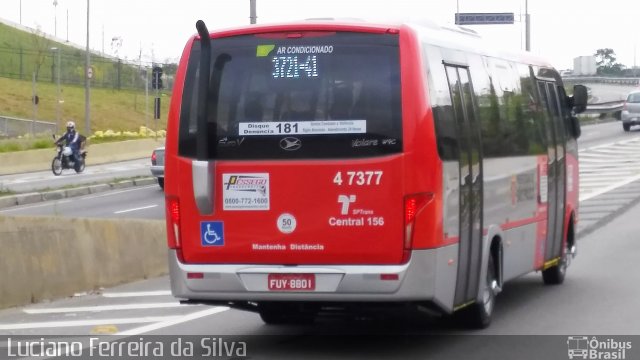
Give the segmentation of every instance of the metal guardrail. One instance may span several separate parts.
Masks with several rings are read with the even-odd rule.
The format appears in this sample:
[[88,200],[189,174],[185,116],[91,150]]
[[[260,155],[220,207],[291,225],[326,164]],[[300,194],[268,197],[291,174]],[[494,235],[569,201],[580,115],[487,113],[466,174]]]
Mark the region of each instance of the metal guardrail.
[[622,110],[624,105],[624,101],[614,101],[612,102],[607,102],[595,104],[588,104],[587,109],[583,112],[587,114],[602,113],[613,113],[618,112]]
[[568,83],[585,83],[583,84],[592,83],[614,84],[621,85],[627,85],[640,86],[640,78],[632,78],[610,77],[602,77],[586,76],[582,77],[578,76],[572,76],[568,77],[563,77],[563,82]]
[[21,119],[17,118],[0,116],[0,138],[14,138],[19,136],[45,134],[49,135],[55,133],[57,125],[53,122],[38,121],[34,120]]

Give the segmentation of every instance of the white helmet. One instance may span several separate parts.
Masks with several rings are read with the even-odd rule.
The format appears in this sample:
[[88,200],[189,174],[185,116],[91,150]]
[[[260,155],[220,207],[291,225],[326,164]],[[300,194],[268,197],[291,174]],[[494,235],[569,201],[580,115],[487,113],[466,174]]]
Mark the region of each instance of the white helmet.
[[66,126],[68,130],[69,129],[74,129],[75,127],[75,123],[72,121],[68,121]]

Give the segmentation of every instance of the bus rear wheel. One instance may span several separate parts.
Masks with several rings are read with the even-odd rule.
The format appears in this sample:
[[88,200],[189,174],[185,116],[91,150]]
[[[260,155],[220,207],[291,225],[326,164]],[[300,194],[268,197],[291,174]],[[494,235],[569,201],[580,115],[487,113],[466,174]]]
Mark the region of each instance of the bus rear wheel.
[[547,269],[542,271],[543,282],[547,285],[559,285],[563,283],[566,276],[566,272],[568,267],[571,260],[575,254],[575,245],[568,244],[557,264]]
[[478,329],[482,329],[486,328],[490,325],[494,308],[498,285],[498,281],[496,271],[494,256],[489,256],[487,267],[487,273],[484,286],[482,290],[481,299],[462,311],[461,315],[465,326],[471,328]]

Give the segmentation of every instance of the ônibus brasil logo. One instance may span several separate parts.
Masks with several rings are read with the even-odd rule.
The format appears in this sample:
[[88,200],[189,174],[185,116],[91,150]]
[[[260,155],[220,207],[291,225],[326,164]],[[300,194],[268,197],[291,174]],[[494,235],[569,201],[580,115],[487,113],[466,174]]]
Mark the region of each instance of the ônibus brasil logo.
[[568,352],[569,359],[599,359],[614,359],[618,360],[622,359],[626,359],[626,352],[632,348],[632,345],[630,341],[618,341],[614,339],[608,338],[604,340],[598,339],[594,336],[590,338],[587,336],[569,336],[567,340]]

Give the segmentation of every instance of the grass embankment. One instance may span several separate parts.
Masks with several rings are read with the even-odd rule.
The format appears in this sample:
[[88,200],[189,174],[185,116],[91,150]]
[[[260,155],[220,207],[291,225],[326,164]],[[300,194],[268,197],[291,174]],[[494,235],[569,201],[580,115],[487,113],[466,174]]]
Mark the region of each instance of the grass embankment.
[[[130,90],[92,89],[90,110],[91,118],[91,128],[93,132],[111,130],[116,133],[123,132],[138,132],[141,126],[147,126],[151,129],[166,129],[166,118],[169,102],[169,94],[163,94],[161,98],[161,120],[154,120],[152,114],[145,116],[145,93]],[[31,102],[32,86],[31,82],[12,79],[0,78],[0,115],[26,119],[33,119],[33,106]],[[84,87],[70,85],[63,85],[62,90],[61,118],[59,126],[59,136],[64,130],[67,120],[74,120],[77,128],[84,136],[91,136],[85,131],[84,110]],[[50,134],[40,134],[33,138],[26,134],[22,138],[14,139],[0,139],[0,153],[5,152],[47,148],[53,148],[53,140]],[[37,120],[56,122],[56,85],[49,83],[38,83],[37,92],[40,99],[37,112]],[[123,136],[116,136],[96,138],[90,140],[90,144],[135,139],[140,137]],[[149,95],[149,109],[152,113],[153,97]]]
[[[157,126],[153,118],[153,95],[149,95],[149,115],[145,116],[145,93],[129,90],[92,89],[90,99],[90,117],[92,130],[135,131],[145,125],[152,129]],[[32,119],[34,114],[32,102],[32,83],[28,81],[0,78],[0,115],[28,119]],[[81,133],[86,134],[85,125],[85,96],[83,87],[71,85],[63,85],[61,89],[61,121],[59,129],[63,130],[65,122],[72,119]],[[46,81],[46,83],[37,83],[37,93],[40,99],[37,111],[37,120],[56,122],[56,85]],[[166,125],[166,115],[168,110],[169,98],[168,94],[161,94],[161,119],[157,122],[158,129],[164,129]]]
[[[55,73],[59,70],[62,78],[59,133],[64,130],[66,122],[71,119],[75,121],[78,129],[82,134],[89,136],[85,128],[84,51],[64,43],[59,43],[45,37],[37,29],[30,32],[17,29],[0,23],[0,116],[56,122],[57,87]],[[153,118],[153,107],[155,91],[149,90],[148,107],[145,102],[144,81],[141,76],[139,67],[124,63],[118,63],[115,59],[92,54],[91,65],[94,75],[90,99],[90,119],[92,132],[111,130],[115,132],[138,131],[142,125],[154,130],[165,129],[169,100],[168,92],[161,93],[161,118],[157,123]],[[37,70],[38,76],[35,86],[35,92],[39,98],[36,115],[32,102],[33,90],[32,73]],[[26,141],[19,141],[12,144],[0,143],[0,148],[23,148]],[[121,90],[117,90],[116,79],[121,86]],[[38,146],[45,146],[44,138]]]

